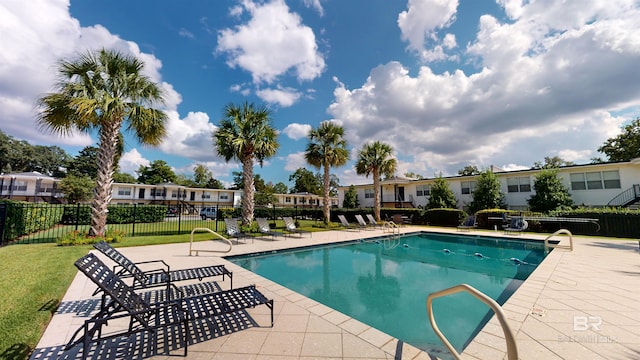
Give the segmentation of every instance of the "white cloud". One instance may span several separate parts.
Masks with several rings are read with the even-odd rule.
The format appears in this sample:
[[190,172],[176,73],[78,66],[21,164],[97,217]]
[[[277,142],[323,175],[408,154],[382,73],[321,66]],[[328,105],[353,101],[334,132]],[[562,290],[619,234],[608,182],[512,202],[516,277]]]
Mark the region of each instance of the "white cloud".
[[[447,34],[443,40],[439,39],[437,31],[449,27],[455,20],[458,4],[458,0],[409,0],[407,10],[400,13],[397,22],[401,31],[402,39],[409,42],[408,48],[418,53],[426,61],[432,61],[443,60],[449,57],[444,52],[444,47],[451,50],[455,45],[455,36],[453,39],[451,34]],[[426,45],[428,43],[434,44],[432,49],[427,49]]]
[[312,129],[312,126],[308,124],[290,123],[283,131],[290,139],[297,140],[302,139],[307,137],[309,133]]
[[140,166],[150,166],[150,161],[142,156],[140,152],[135,148],[131,150],[124,153],[120,159],[119,165],[121,172],[130,174],[134,176],[137,176],[136,172]]
[[[539,1],[525,4],[515,23],[503,23],[488,15],[482,16],[476,40],[468,46],[468,53],[477,57],[480,68],[475,72],[467,74],[460,70],[435,74],[430,67],[424,66],[413,76],[401,63],[391,62],[373,69],[366,81],[358,88],[350,89],[336,80],[335,99],[328,111],[334,118],[342,121],[348,130],[348,143],[356,148],[371,138],[391,143],[401,157],[411,158],[414,163],[426,164],[426,176],[442,171],[446,175],[452,175],[467,164],[474,164],[482,168],[495,164],[511,164],[515,161],[528,167],[548,156],[560,156],[579,163],[588,162],[605,140],[615,134],[625,118],[611,115],[640,106],[640,73],[636,70],[640,59],[640,12],[632,1],[603,2],[594,0],[577,3]],[[409,1],[410,6],[425,5],[425,2]],[[423,26],[421,31],[437,27]],[[434,21],[429,24],[447,23]]]
[[317,11],[320,16],[323,16],[324,14],[324,10],[321,3],[321,0],[303,0],[304,5],[308,7],[312,8]]
[[[224,29],[219,31],[217,51],[228,55],[228,65],[232,67],[238,66],[251,73],[255,83],[265,82],[270,83],[293,70],[298,80],[312,80],[320,76],[325,67],[324,59],[318,51],[315,36],[312,29],[302,24],[299,15],[291,12],[283,0],[275,0],[265,3],[242,0],[242,8],[252,16],[248,23],[237,26],[233,29]],[[238,16],[238,10],[234,8],[233,14]]]
[[304,152],[298,152],[294,153],[291,153],[287,155],[284,170],[293,172],[299,168],[304,168],[308,166],[304,157]]
[[288,87],[287,88],[278,86],[277,88],[273,89],[262,89],[256,91],[256,95],[263,100],[268,103],[277,104],[283,107],[289,107],[293,105],[302,95],[295,89]]
[[213,140],[213,136],[216,126],[210,123],[208,115],[202,112],[189,112],[184,119],[180,119],[178,113],[174,111],[168,111],[167,132],[168,136],[159,148],[166,153],[182,156],[186,158],[202,161],[208,161],[218,158],[215,152]]

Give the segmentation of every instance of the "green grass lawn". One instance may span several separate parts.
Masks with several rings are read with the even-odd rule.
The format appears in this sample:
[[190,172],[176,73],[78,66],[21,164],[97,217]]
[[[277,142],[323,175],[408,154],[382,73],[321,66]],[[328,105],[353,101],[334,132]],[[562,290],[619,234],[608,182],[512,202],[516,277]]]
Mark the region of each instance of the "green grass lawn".
[[[0,301],[0,359],[11,359],[24,360],[35,347],[77,271],[73,263],[94,247],[90,245],[61,247],[51,243],[45,244],[17,244],[0,248],[0,288],[3,292]],[[186,242],[190,242],[190,233],[179,235],[162,235],[127,237],[120,243],[114,245],[115,247],[136,246]],[[321,231],[325,229],[314,227],[314,221],[301,221],[301,228],[311,231]],[[210,233],[196,233],[193,240],[200,241],[212,239]],[[276,231],[283,231],[284,222],[278,219]]]

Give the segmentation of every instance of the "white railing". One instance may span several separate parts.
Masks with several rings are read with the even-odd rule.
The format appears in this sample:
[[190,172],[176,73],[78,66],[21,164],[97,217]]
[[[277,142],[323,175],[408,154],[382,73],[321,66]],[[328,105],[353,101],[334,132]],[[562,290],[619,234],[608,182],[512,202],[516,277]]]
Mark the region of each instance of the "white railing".
[[[212,252],[227,253],[232,250],[232,244],[230,240],[208,228],[194,228],[191,233],[190,238],[189,255],[190,257],[194,251],[196,256],[198,256],[199,252]],[[201,232],[203,231],[207,231],[211,233],[220,239],[226,242],[230,247],[226,250],[211,250],[197,249],[193,249],[193,238],[195,232]]]
[[[571,251],[573,250],[573,238],[572,234],[569,230],[565,229],[560,229],[545,238],[544,243],[545,248],[545,252],[548,252],[549,247],[550,248],[556,248],[565,249]],[[569,246],[565,245],[555,244],[549,243],[549,239],[560,234],[565,234],[569,236]]]
[[432,305],[433,299],[465,291],[469,293],[493,309],[502,327],[507,345],[507,354],[509,360],[518,360],[518,353],[515,338],[507,322],[506,316],[501,307],[497,302],[483,293],[468,284],[460,284],[453,287],[442,290],[428,295],[426,303],[429,320],[434,331],[456,359],[461,359],[460,355],[438,328],[433,313]]

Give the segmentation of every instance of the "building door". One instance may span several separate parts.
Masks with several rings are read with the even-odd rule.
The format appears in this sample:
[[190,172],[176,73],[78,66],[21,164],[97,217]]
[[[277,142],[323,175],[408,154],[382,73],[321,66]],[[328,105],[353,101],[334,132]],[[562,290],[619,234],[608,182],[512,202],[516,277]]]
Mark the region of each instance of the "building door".
[[195,196],[196,194],[193,190],[190,194],[190,201],[195,201]]
[[142,188],[140,190],[139,188],[139,193],[138,198],[140,199],[144,199],[145,197],[145,190],[146,189]]
[[405,196],[405,191],[404,187],[398,187],[397,200],[401,202],[404,202]]

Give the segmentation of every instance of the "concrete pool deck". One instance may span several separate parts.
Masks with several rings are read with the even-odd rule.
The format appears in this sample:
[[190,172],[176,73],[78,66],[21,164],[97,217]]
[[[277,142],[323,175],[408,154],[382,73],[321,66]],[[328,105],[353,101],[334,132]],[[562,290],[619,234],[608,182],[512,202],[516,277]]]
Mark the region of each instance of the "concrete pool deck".
[[[638,241],[574,236],[573,252],[561,249],[554,250],[503,306],[511,328],[515,335],[520,359],[625,359],[640,358],[640,257]],[[163,259],[174,269],[220,264],[224,264],[233,274],[233,288],[253,284],[274,302],[275,321],[273,328],[269,327],[269,313],[265,306],[247,311],[252,323],[241,330],[205,336],[189,347],[188,359],[430,359],[430,355],[330,308],[227,261],[217,253],[202,253],[198,256],[189,256],[189,243],[119,248],[122,253],[137,261]],[[80,273],[73,280],[31,358],[36,359],[54,359],[60,348],[86,320],[96,304],[93,283]],[[264,237],[236,245],[225,256],[344,241],[383,235],[381,230],[315,232],[312,236],[277,238]],[[506,359],[506,344],[498,321],[494,316],[463,352],[463,359]],[[456,229],[410,226],[401,228],[402,232],[429,231],[456,233]],[[227,249],[222,241],[195,242],[193,248],[215,250]],[[500,232],[478,230],[470,233],[476,235],[505,236]],[[230,288],[230,281],[217,278],[218,284],[224,289]],[[525,234],[521,237],[543,240],[543,235]],[[558,237],[562,244],[568,243],[568,237]],[[168,359],[176,356],[157,356],[153,359]],[[100,254],[107,264],[112,263]]]

